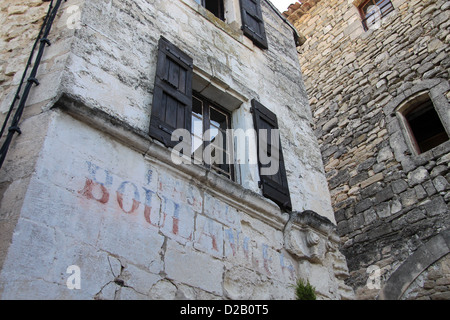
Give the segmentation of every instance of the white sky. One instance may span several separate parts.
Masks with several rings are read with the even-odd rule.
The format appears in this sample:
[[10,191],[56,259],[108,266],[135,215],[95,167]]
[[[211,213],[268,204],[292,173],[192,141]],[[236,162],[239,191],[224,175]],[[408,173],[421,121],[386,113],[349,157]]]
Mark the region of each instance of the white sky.
[[274,5],[281,13],[285,11],[286,11],[290,4],[297,2],[297,0],[270,0]]

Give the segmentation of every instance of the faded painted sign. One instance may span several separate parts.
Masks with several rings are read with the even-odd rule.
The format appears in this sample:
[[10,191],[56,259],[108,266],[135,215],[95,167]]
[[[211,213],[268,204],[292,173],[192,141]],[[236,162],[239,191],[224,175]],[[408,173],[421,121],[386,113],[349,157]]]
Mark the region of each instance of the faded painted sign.
[[158,176],[158,180],[154,182],[154,169],[148,171],[147,176],[140,180],[146,182],[141,184],[119,177],[108,170],[100,167],[90,162],[86,162],[87,168],[87,174],[84,185],[77,191],[85,201],[98,204],[116,212],[127,215],[139,215],[143,217],[143,223],[183,245],[189,245],[220,259],[225,258],[238,264],[242,264],[255,269],[269,276],[275,275],[280,272],[290,278],[294,278],[294,269],[292,261],[280,250],[276,250],[267,244],[251,238],[244,233],[241,228],[241,215],[246,214],[203,191],[194,185],[166,174]]

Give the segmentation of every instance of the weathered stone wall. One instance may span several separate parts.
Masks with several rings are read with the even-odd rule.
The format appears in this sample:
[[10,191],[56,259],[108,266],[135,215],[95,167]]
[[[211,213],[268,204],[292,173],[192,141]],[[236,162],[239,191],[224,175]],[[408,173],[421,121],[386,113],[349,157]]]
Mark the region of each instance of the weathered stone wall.
[[[1,205],[2,219],[10,221],[7,234],[2,240],[0,290],[1,298],[86,299],[293,299],[293,285],[298,277],[307,278],[316,287],[319,298],[328,299],[352,298],[353,292],[343,281],[348,275],[345,259],[338,249],[339,242],[319,149],[310,125],[311,115],[298,63],[292,30],[264,0],[262,5],[269,45],[269,50],[260,50],[240,30],[238,0],[228,14],[232,22],[224,23],[193,1],[120,1],[104,0],[100,1],[67,1],[62,8],[50,36],[51,46],[46,49],[38,76],[41,85],[34,87],[21,123],[22,135],[16,136],[0,175],[3,195]],[[283,212],[271,201],[261,196],[257,166],[250,161],[240,164],[236,183],[196,165],[173,165],[170,150],[148,137],[159,38],[162,34],[194,59],[194,81],[204,86],[232,105],[233,128],[253,128],[250,99],[257,99],[277,114],[294,210],[292,215]],[[80,270],[80,288],[70,289],[75,273]],[[256,155],[256,141],[248,139],[249,157]],[[14,94],[12,86],[6,90],[7,98]]]
[[415,280],[405,292],[402,299],[409,300],[450,300],[450,255],[448,255],[433,264]]
[[377,297],[379,290],[367,287],[369,267],[375,265],[381,269],[381,287],[409,255],[433,236],[449,227],[449,180],[450,143],[446,142],[438,147],[417,156],[409,150],[394,109],[414,94],[423,91],[430,93],[436,108],[441,100],[446,109],[440,112],[448,131],[449,71],[449,25],[450,7],[448,1],[432,0],[392,1],[395,11],[384,18],[377,27],[364,31],[355,1],[330,0],[326,1],[306,1],[306,5],[295,4],[285,13],[306,40],[299,50],[301,67],[313,112],[315,133],[319,140],[339,231],[344,241],[343,249],[348,260],[351,276],[348,282],[357,291],[359,299]]
[[[0,96],[1,102],[4,99],[5,87],[11,85],[14,77],[19,73],[19,78],[25,67],[30,51],[37,36],[48,8],[48,3],[41,0],[26,1],[22,0],[17,1],[5,0],[0,5],[0,19],[2,23],[0,27],[0,82],[2,89]],[[23,19],[25,14],[28,19]]]
[[[9,152],[0,175],[0,267],[2,266],[11,241],[15,226],[19,217],[25,194],[43,143],[50,119],[42,112],[53,105],[60,85],[60,80],[70,49],[70,42],[74,29],[66,27],[70,17],[69,6],[77,4],[77,0],[69,3],[64,1],[52,29],[52,46],[47,48],[42,60],[38,75],[41,90],[32,90],[20,124],[21,131],[31,134],[23,134],[12,141]],[[0,119],[2,124],[13,101],[24,72],[34,43],[47,13],[50,2],[35,0],[33,1],[2,1],[0,5],[1,25],[2,31],[0,35]],[[7,126],[3,139],[9,130]],[[11,114],[10,121],[14,114],[15,108]],[[33,66],[29,68],[28,75]],[[26,84],[27,74],[24,79]],[[18,101],[14,104],[17,108]]]

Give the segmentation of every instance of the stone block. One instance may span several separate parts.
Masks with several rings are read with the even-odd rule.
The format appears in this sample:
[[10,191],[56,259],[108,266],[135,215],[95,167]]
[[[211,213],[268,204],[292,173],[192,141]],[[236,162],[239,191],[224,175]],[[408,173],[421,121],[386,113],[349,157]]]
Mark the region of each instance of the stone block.
[[434,180],[433,178],[433,184],[436,190],[439,192],[447,190],[450,188],[450,184],[445,177],[441,176],[437,176]]
[[426,217],[422,210],[418,208],[417,208],[408,212],[405,216],[406,221],[409,223],[414,223],[425,218]]
[[376,182],[381,181],[382,181],[384,177],[383,173],[378,173],[367,179],[361,182],[360,186],[361,188],[365,188],[370,185]]
[[195,223],[195,212],[190,205],[185,204],[179,201],[170,199],[163,195],[162,197],[162,204],[158,226],[162,234],[184,244],[188,242],[192,242],[194,238],[193,232]]
[[[168,241],[165,256],[165,272],[168,278],[189,285],[200,288],[201,289],[218,295],[222,295],[222,283],[224,268],[221,261],[205,253],[196,251],[193,248],[180,246],[172,241]],[[198,271],[202,269],[202,273]]]
[[171,300],[176,296],[177,288],[172,282],[165,280],[160,280],[162,281],[157,282],[151,289],[149,293],[149,297],[153,300]]
[[401,211],[403,207],[402,206],[401,201],[398,199],[394,199],[390,202],[391,208],[391,214],[394,214]]
[[423,207],[426,211],[428,216],[433,217],[433,216],[437,216],[443,214],[447,214],[449,213],[449,209],[442,197],[438,196],[434,197],[434,198],[427,202],[422,205]]
[[363,212],[364,216],[365,225],[371,224],[373,222],[377,219],[377,212],[372,208],[369,209]]
[[211,255],[220,258],[222,258],[224,254],[223,250],[224,246],[224,234],[223,225],[214,220],[203,216],[199,214],[195,220],[196,224],[194,235],[194,247]]
[[428,196],[432,196],[433,195],[437,192],[432,181],[430,180],[427,181],[422,184],[422,185],[427,193]]
[[348,170],[340,170],[335,176],[330,179],[329,180],[329,184],[331,189],[333,189],[338,186],[341,185],[349,180],[350,176]]
[[383,183],[379,181],[379,182],[374,183],[361,190],[360,194],[362,198],[368,198],[372,197],[383,189],[384,184]]
[[378,217],[382,218],[386,218],[386,217],[390,216],[391,212],[390,204],[386,202],[384,203],[382,203],[376,206],[375,209],[378,216]]
[[355,205],[355,213],[359,213],[364,211],[371,207],[373,205],[373,201],[369,198],[368,199],[364,199],[359,202]]
[[350,219],[349,220],[349,226],[353,232],[354,231],[357,230],[363,227],[364,225],[364,214],[362,213],[358,213],[360,214],[357,214]]
[[402,179],[401,180],[397,180],[391,183],[391,185],[392,189],[395,194],[399,194],[404,191],[408,188],[408,186],[407,182]]
[[415,192],[414,189],[407,189],[407,190],[401,193],[400,196],[402,205],[406,208],[415,205],[417,202],[417,197]]
[[423,185],[416,185],[414,188],[416,195],[418,200],[420,200],[424,199],[427,195],[426,191],[425,190],[422,186]]
[[380,163],[388,160],[392,160],[394,156],[390,148],[391,147],[386,147],[382,149],[378,152],[377,158],[377,162]]
[[357,170],[359,172],[366,172],[375,164],[376,160],[375,158],[371,157],[360,164],[358,165]]
[[327,132],[328,132],[338,124],[338,118],[333,118],[327,122],[327,124],[326,122],[322,128],[322,131],[326,133]]
[[365,180],[369,177],[367,172],[362,172],[353,177],[349,180],[349,186],[351,187],[356,185]]
[[392,190],[391,186],[387,186],[389,187],[386,187],[375,195],[375,203],[380,203],[386,201],[390,199],[394,196],[393,190]]
[[204,214],[210,218],[214,219],[218,221],[224,225],[234,229],[239,230],[240,228],[241,213],[232,206],[227,204],[219,199],[214,197],[207,193],[205,193],[204,198]]
[[448,169],[446,165],[438,165],[433,168],[432,169],[430,173],[430,177],[433,179],[438,176],[441,176],[446,175],[444,174],[448,172]]
[[408,173],[408,183],[410,187],[412,187],[416,185],[424,182],[429,179],[429,174],[427,170],[423,167],[420,167]]

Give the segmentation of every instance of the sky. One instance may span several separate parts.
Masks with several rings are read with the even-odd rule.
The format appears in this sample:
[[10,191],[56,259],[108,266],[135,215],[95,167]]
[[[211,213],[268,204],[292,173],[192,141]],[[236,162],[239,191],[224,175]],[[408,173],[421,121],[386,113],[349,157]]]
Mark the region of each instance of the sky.
[[297,2],[297,0],[270,0],[279,11],[282,12],[286,11],[290,4]]

